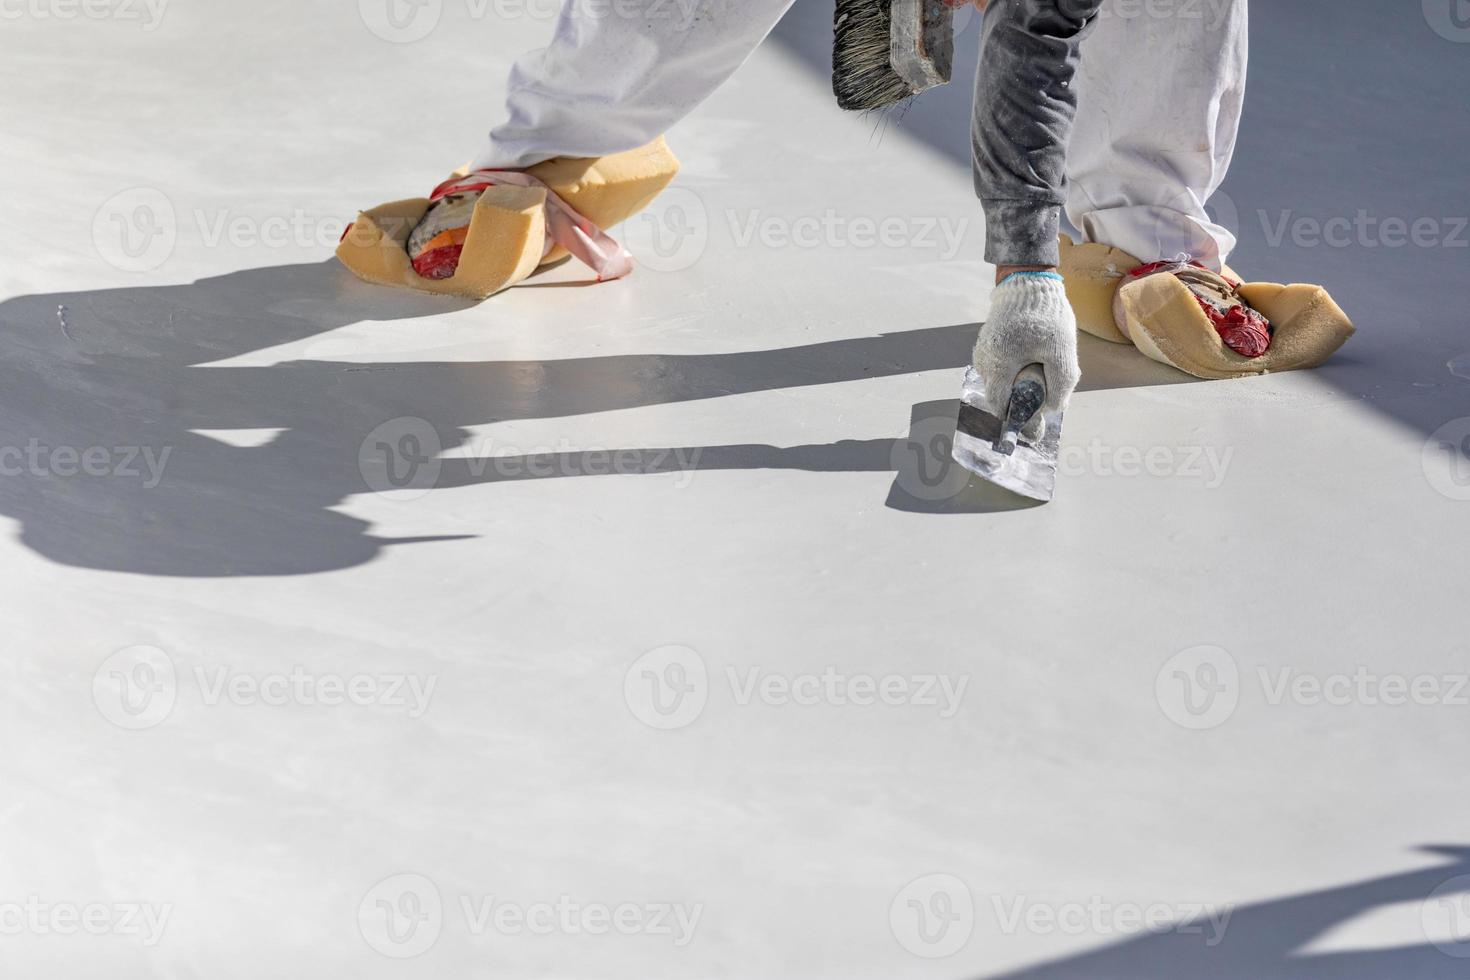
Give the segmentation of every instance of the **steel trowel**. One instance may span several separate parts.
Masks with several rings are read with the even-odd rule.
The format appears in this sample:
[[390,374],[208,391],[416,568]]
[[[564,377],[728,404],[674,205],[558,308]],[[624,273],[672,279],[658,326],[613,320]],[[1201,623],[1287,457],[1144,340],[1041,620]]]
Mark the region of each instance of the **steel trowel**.
[[1063,413],[1059,411],[1044,414],[1045,430],[1041,439],[1034,443],[1021,435],[1024,426],[1041,410],[1046,398],[1046,382],[1042,364],[1034,363],[1023,368],[1013,381],[1004,419],[998,418],[983,408],[986,402],[984,383],[973,367],[967,369],[957,420],[952,455],[955,461],[987,481],[1034,500],[1045,502],[1053,497]]

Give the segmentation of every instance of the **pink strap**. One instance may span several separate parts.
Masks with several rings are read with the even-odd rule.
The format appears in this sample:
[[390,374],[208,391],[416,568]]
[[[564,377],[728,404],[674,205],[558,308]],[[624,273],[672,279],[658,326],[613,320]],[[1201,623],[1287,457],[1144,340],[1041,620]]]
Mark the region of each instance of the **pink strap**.
[[615,240],[570,206],[542,181],[524,172],[505,170],[476,170],[463,177],[453,178],[442,183],[431,193],[431,202],[450,194],[472,192],[496,185],[508,185],[543,188],[546,192],[545,215],[547,238],[543,253],[547,254],[556,246],[561,246],[594,271],[599,281],[615,279],[628,275],[635,265],[632,255]]

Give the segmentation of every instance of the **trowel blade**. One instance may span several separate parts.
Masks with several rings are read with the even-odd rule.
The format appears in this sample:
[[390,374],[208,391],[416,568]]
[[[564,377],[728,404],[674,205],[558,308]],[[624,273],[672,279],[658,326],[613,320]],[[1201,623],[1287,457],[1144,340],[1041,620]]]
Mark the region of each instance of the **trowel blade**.
[[957,420],[952,452],[954,460],[983,479],[1031,499],[1046,502],[1053,497],[1063,412],[1045,413],[1046,432],[1038,445],[1022,439],[1009,456],[996,452],[992,446],[1001,433],[1002,421],[984,409],[984,386],[979,374],[971,367],[966,373]]

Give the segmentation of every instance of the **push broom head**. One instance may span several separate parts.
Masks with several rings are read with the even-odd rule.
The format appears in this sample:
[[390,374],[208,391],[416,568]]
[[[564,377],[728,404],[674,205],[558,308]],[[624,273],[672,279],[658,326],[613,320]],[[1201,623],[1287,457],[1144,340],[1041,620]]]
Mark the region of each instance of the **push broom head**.
[[840,108],[859,111],[885,108],[934,86],[950,81],[953,58],[953,9],[943,0],[837,0],[834,21],[833,89]]

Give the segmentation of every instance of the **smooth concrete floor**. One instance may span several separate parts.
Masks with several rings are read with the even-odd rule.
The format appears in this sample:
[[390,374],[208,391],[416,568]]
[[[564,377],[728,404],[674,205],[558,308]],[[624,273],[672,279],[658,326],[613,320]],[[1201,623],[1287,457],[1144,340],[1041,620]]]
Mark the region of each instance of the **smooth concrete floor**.
[[[827,4],[802,2],[733,82],[669,135],[685,170],[655,208],[617,231],[644,262],[629,280],[594,286],[572,265],[477,305],[360,284],[330,254],[355,209],[424,192],[472,152],[499,110],[509,60],[547,36],[546,8],[435,0],[389,21],[374,2],[27,3],[8,5],[0,35],[0,456],[5,648],[0,696],[0,973],[33,978],[564,978],[1446,978],[1463,976],[1470,950],[1470,661],[1465,608],[1470,492],[1464,86],[1470,51],[1446,8],[1295,1],[1255,11],[1253,88],[1225,203],[1243,239],[1233,264],[1256,278],[1326,282],[1360,331],[1322,370],[1209,384],[1086,337],[1055,502],[1038,508],[955,481],[942,447],[991,276],[965,161],[965,81],[886,121],[841,115],[826,88]],[[1310,229],[1363,212],[1379,223],[1331,245]],[[1419,242],[1389,244],[1386,219],[1431,220]]]

